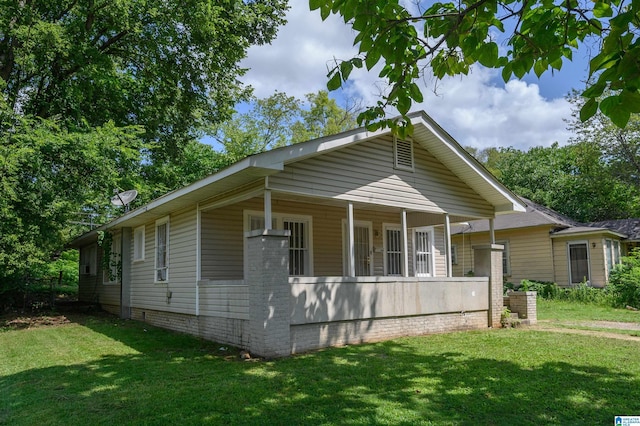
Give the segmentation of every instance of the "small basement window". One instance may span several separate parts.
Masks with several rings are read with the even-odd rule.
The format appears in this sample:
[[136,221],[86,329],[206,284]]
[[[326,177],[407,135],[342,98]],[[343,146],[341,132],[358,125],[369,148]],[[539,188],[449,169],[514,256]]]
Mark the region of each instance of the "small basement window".
[[394,167],[398,169],[413,171],[414,169],[413,144],[411,140],[406,140],[398,139],[394,137]]

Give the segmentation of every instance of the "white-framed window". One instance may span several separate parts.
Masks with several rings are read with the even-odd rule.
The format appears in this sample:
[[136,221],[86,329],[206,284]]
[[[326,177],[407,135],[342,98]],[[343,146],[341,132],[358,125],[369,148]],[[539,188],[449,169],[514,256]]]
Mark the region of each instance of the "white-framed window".
[[[372,276],[374,268],[372,243],[373,239],[372,226],[372,222],[368,221],[354,221],[354,264],[355,276]],[[349,275],[348,267],[349,253],[347,233],[347,219],[342,219],[343,237],[343,272],[345,276]]]
[[454,265],[458,265],[458,249],[457,244],[452,244],[451,247],[451,264]]
[[97,246],[96,244],[80,248],[79,261],[79,271],[80,275],[91,275],[95,276],[97,272]]
[[133,238],[134,242],[133,261],[135,262],[144,261],[145,257],[145,226],[143,225],[134,229]]
[[169,282],[169,262],[170,246],[169,242],[170,230],[170,224],[169,215],[156,221],[155,226],[155,251],[154,282],[159,283]]
[[412,171],[414,170],[414,166],[413,143],[411,139],[405,140],[394,137],[394,167],[397,169]]
[[111,242],[111,248],[110,253],[103,253],[103,256],[109,256],[109,267],[103,271],[103,284],[115,284],[119,283],[120,279],[120,271],[122,258],[121,253],[121,236],[122,235],[118,234],[113,236]]
[[413,229],[413,249],[414,271],[414,275],[420,277],[428,277],[435,276],[435,268],[433,252],[433,227],[421,227]]
[[501,240],[503,241],[496,241],[496,244],[501,245],[504,247],[502,254],[503,275],[511,275],[510,264],[510,254],[509,241],[505,240]]
[[588,241],[576,241],[567,243],[567,251],[569,271],[569,284],[576,285],[584,282],[588,283],[590,280],[589,246]]
[[403,273],[402,268],[402,230],[399,224],[383,224],[384,263],[384,273],[388,276],[402,276]]
[[[289,243],[289,276],[313,276],[312,233],[312,220],[311,216],[297,215],[292,215],[277,213],[272,213],[272,229],[290,230]],[[245,211],[245,231],[264,229],[265,225],[264,220],[264,213],[255,211]],[[245,257],[245,275],[248,270]]]
[[617,240],[605,239],[604,245],[605,255],[607,270],[607,277],[615,266],[620,263],[620,242]]

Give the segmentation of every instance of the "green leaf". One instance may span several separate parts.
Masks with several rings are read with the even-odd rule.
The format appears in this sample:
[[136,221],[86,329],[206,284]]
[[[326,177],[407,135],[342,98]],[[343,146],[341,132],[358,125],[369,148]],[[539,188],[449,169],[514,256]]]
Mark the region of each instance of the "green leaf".
[[613,12],[611,7],[609,4],[602,1],[596,1],[593,8],[593,13],[596,18],[610,17],[613,16]]
[[602,82],[597,82],[599,83],[594,84],[583,92],[582,95],[584,97],[591,98],[595,98],[601,96],[604,91],[605,87],[606,89],[606,84]]
[[337,69],[332,70],[333,74],[327,83],[327,89],[331,91],[337,90],[337,89],[341,87],[342,82],[340,74],[337,70]]
[[547,67],[545,61],[539,60],[534,63],[534,71],[538,78],[540,78],[542,74],[546,71]]
[[371,70],[378,62],[381,56],[381,53],[379,49],[372,48],[374,49],[369,50],[365,58],[365,63],[367,70]]
[[594,116],[597,111],[598,107],[598,101],[594,98],[590,98],[582,107],[580,111],[580,119],[583,123]]
[[346,81],[348,78],[353,68],[353,64],[349,61],[344,61],[340,63],[340,72],[342,80]]
[[622,108],[627,111],[633,113],[640,113],[640,94],[636,91],[623,90],[620,96],[620,103]]
[[419,103],[423,102],[423,95],[418,85],[414,83],[411,83],[410,88],[410,95],[413,100]]
[[608,113],[603,113],[610,118],[613,123],[620,128],[625,128],[630,118],[630,113],[622,108],[613,108],[608,111]]
[[326,4],[326,1],[324,0],[309,0],[309,6],[312,11],[317,9]]
[[495,42],[491,42],[480,46],[479,50],[478,61],[482,65],[489,68],[495,67],[498,57],[498,47]]

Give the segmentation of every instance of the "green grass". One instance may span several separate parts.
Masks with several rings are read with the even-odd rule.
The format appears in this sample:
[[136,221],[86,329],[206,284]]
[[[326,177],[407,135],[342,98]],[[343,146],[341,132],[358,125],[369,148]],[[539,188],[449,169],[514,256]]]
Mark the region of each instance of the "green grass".
[[640,415],[640,343],[533,330],[525,328],[458,333],[399,339],[381,343],[330,349],[276,361],[240,362],[234,349],[158,329],[140,323],[109,318],[76,317],[70,325],[0,332],[0,425],[229,424],[389,425],[612,424],[615,414]]
[[635,311],[624,309],[618,309],[610,307],[598,305],[586,304],[557,300],[548,300],[537,298],[537,315],[539,320],[568,321],[612,321],[640,323],[640,311]]

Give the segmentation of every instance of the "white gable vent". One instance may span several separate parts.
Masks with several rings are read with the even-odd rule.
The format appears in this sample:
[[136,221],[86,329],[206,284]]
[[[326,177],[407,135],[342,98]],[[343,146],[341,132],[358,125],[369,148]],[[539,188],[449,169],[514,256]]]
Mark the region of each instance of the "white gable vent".
[[414,171],[413,144],[411,140],[406,140],[398,139],[394,137],[394,164],[395,168],[400,169]]

